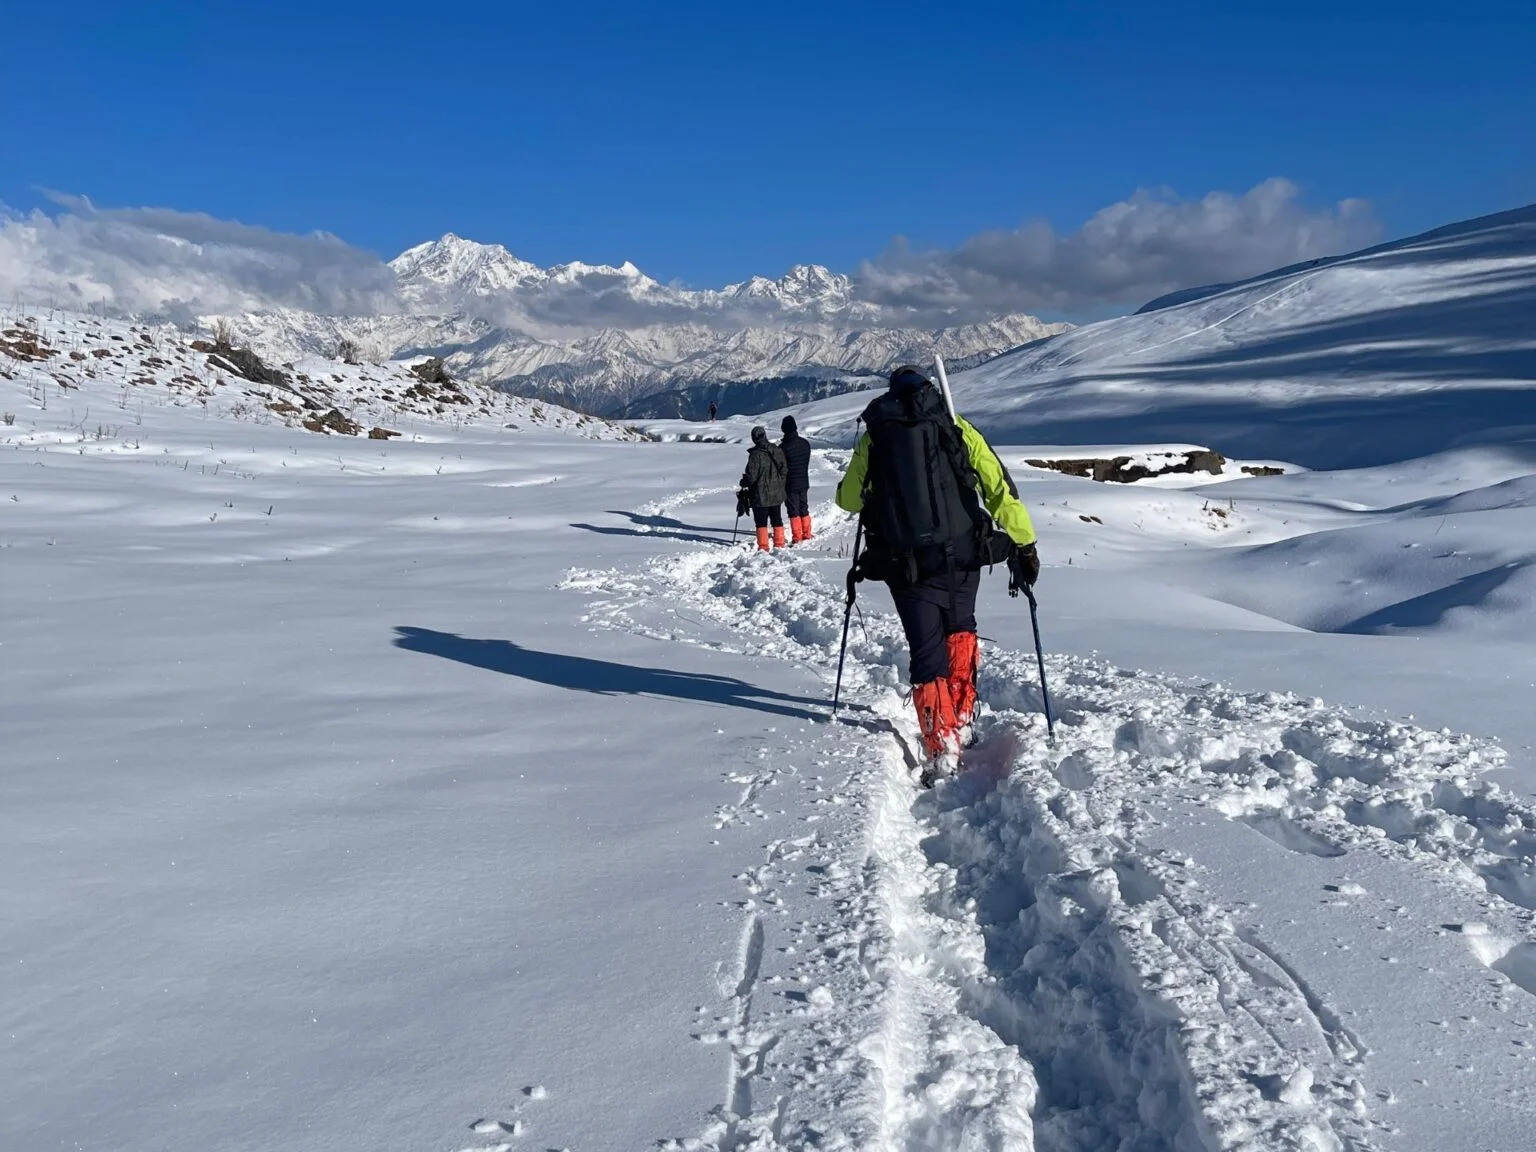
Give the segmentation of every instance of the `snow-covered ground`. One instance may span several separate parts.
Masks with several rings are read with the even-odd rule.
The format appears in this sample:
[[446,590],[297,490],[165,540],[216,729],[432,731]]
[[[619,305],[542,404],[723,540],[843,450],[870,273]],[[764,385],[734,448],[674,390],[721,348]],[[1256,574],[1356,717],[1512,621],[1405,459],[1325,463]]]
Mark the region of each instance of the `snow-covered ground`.
[[[233,383],[134,384],[155,336],[59,390],[56,361],[0,360],[0,669],[0,967],[0,1148],[233,1149],[1031,1150],[1047,1152],[1524,1149],[1536,1144],[1536,657],[1531,654],[1531,455],[1518,436],[1328,471],[1105,485],[1023,465],[1053,449],[998,435],[1043,539],[1042,618],[1059,732],[1047,743],[1026,613],[996,573],[983,585],[984,731],[964,776],[927,794],[913,786],[903,644],[881,589],[865,585],[850,635],[846,712],[829,722],[851,525],[829,503],[845,451],[823,448],[814,467],[815,546],[772,558],[729,546],[739,444],[622,442],[547,408],[541,420],[386,407],[383,381],[330,382],[401,436],[384,441],[304,431]],[[1130,455],[1163,438],[1295,462],[1287,453],[1223,443],[1200,428],[1123,437]],[[956,380],[990,433],[986,368]]]

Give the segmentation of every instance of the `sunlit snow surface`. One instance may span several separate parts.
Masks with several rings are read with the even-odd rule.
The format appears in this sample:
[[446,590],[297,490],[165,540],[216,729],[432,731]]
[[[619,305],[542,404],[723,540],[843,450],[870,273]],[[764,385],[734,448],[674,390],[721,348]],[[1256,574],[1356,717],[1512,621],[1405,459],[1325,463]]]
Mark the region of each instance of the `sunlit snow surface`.
[[0,361],[0,548],[0,893],[0,1147],[152,1149],[1045,1149],[1049,1152],[1525,1148],[1536,1142],[1536,831],[1528,447],[1483,408],[1478,442],[1360,453],[1360,467],[1265,478],[1116,487],[1027,468],[1043,444],[1201,443],[1247,459],[1296,460],[1278,434],[1229,443],[1216,424],[1025,436],[990,368],[957,379],[960,398],[1014,469],[1043,539],[1042,618],[1060,728],[1047,745],[1025,610],[985,581],[982,738],[962,778],[922,795],[912,786],[903,646],[883,592],[865,585],[851,629],[844,722],[827,723],[851,527],[828,500],[845,453],[824,448],[813,471],[817,543],[784,557],[729,548],[740,445],[602,442],[574,418],[398,416],[392,441],[317,435],[259,415],[237,391],[201,397],[107,373],[40,394],[51,366]]

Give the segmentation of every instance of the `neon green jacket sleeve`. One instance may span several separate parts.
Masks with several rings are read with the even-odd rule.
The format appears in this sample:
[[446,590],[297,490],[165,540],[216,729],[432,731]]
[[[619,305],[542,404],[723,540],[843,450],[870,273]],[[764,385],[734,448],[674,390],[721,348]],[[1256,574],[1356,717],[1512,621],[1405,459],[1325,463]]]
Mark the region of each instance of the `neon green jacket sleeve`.
[[836,492],[836,502],[841,509],[852,513],[861,512],[863,505],[863,491],[867,475],[869,446],[869,437],[866,432],[859,439],[856,445],[847,471]]
[[[1035,543],[1036,536],[1029,513],[1018,497],[1010,479],[994,451],[977,430],[962,418],[957,418],[972,466],[978,477],[978,489],[984,505],[999,527],[1019,546]],[[864,487],[868,470],[869,438],[866,432],[857,442],[847,470],[836,491],[836,503],[845,511],[856,513],[862,510]]]
[[1027,509],[1018,498],[1016,490],[1003,465],[983,436],[963,418],[956,417],[956,421],[962,432],[972,466],[978,477],[980,494],[984,504],[996,523],[1017,545],[1024,546],[1035,542],[1037,538]]

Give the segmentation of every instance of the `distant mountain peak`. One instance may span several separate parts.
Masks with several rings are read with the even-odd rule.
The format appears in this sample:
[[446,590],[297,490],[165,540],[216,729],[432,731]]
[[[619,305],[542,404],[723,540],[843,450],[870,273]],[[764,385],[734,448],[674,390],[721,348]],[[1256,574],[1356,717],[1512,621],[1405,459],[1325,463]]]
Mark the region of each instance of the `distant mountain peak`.
[[431,351],[467,378],[549,398],[560,397],[591,411],[613,411],[637,397],[681,386],[792,377],[852,379],[888,371],[895,364],[942,354],[957,361],[975,362],[1062,329],[1023,315],[939,330],[897,325],[882,307],[860,299],[853,279],[815,263],[795,263],[777,278],[758,276],[718,289],[691,289],[656,281],[628,259],[616,266],[577,260],[545,267],[519,258],[501,244],[480,243],[451,232],[409,249],[390,262],[403,308],[390,316],[348,318],[273,314],[252,323],[253,337],[280,359],[334,347],[344,338],[377,344],[391,354]]
[[445,289],[451,294],[484,297],[510,292],[543,274],[537,265],[518,258],[502,245],[474,242],[450,232],[438,239],[410,248],[389,263],[407,299],[419,299],[428,294],[441,295]]
[[844,312],[855,304],[852,278],[835,273],[820,264],[795,264],[781,277],[776,280],[761,276],[754,276],[743,282],[725,287],[719,295],[734,299],[772,301],[784,308],[795,311],[818,310],[829,314]]

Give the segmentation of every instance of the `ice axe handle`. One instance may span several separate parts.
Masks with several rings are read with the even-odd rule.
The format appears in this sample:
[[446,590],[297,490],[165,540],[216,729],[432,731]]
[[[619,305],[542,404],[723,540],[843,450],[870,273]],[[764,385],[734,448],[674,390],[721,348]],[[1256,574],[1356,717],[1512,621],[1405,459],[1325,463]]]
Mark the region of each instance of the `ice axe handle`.
[[952,394],[942,356],[935,355],[935,366],[941,393],[949,416],[952,422],[957,422],[957,416]]

